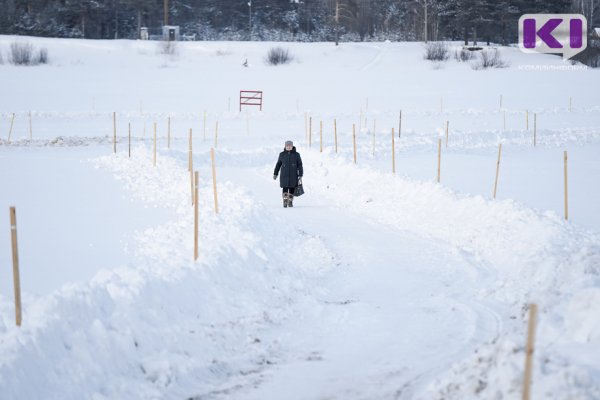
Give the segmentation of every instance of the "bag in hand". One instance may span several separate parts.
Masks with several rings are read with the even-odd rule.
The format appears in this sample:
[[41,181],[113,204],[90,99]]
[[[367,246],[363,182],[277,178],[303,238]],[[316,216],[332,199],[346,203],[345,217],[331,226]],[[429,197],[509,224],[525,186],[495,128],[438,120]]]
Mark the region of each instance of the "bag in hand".
[[296,197],[300,196],[304,194],[304,191],[301,178],[300,180],[299,178],[297,187],[294,190],[294,194],[292,194]]

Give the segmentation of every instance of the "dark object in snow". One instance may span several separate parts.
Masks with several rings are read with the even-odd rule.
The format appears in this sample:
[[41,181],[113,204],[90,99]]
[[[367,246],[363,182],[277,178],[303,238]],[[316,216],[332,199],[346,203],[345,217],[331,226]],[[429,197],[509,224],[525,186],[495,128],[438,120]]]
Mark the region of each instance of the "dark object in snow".
[[301,181],[303,174],[303,169],[301,157],[297,152],[291,141],[287,141],[285,148],[279,155],[273,175],[275,179],[281,171],[280,180],[280,187],[282,188],[283,202],[284,207],[293,207],[293,199],[295,191]]

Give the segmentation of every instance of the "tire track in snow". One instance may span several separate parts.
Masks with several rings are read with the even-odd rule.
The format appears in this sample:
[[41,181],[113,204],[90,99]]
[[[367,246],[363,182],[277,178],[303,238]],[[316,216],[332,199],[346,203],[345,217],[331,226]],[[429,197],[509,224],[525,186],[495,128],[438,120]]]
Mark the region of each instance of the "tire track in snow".
[[387,51],[386,49],[382,49],[380,46],[368,45],[364,45],[360,47],[364,47],[371,48],[377,50],[377,54],[368,62],[365,64],[360,68],[360,72],[364,72],[369,70],[378,64],[379,64],[383,56]]

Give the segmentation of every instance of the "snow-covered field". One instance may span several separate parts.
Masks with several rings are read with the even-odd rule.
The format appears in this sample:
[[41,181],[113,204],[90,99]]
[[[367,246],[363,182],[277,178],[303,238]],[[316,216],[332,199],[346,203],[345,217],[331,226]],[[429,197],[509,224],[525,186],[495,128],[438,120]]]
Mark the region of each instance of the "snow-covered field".
[[[525,54],[514,48],[501,48],[509,68],[477,71],[452,59],[440,65],[424,61],[421,43],[330,44],[203,42],[178,43],[176,55],[162,55],[156,42],[62,40],[0,36],[0,50],[6,62],[10,42],[22,39],[49,50],[50,65],[31,67],[0,66],[0,399],[471,399],[509,399],[521,397],[529,303],[539,305],[531,392],[534,399],[600,399],[600,152],[600,72],[564,63],[559,57]],[[293,140],[304,161],[306,194],[290,209],[282,209],[279,185],[272,180],[273,167],[286,139]],[[8,207],[16,205],[24,311],[22,327],[15,327]],[[199,259],[193,262],[193,216],[188,168],[188,129],[194,133],[193,163],[200,174]],[[289,48],[296,60],[276,68],[263,63],[268,49],[278,45]],[[264,108],[238,110],[239,90],[264,90]],[[214,212],[209,148],[215,147],[220,213]],[[568,152],[569,221],[564,220],[564,151]],[[503,143],[496,200],[492,198],[499,143]],[[157,123],[158,165],[153,167],[153,123]],[[436,183],[438,141],[442,138],[441,183]],[[396,174],[392,173],[391,128],[395,129]],[[113,111],[117,120],[117,155],[113,154]],[[357,163],[353,161],[352,124],[356,125]],[[312,146],[308,146],[306,122],[312,117]],[[132,133],[131,159],[128,155],[128,122]],[[338,152],[334,147],[334,118],[337,125]],[[323,147],[321,153],[319,121],[323,121]],[[396,134],[402,109],[401,138]],[[170,117],[171,147],[166,137]]]

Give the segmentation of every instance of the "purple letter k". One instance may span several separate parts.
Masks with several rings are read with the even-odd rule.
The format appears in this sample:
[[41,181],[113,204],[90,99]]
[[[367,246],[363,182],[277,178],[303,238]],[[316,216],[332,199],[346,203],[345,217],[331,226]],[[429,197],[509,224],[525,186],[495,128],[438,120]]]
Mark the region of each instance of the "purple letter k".
[[536,48],[536,35],[551,48],[564,48],[552,35],[552,32],[563,20],[556,18],[548,20],[536,33],[535,19],[526,19],[523,21],[524,27],[523,34],[524,48]]

